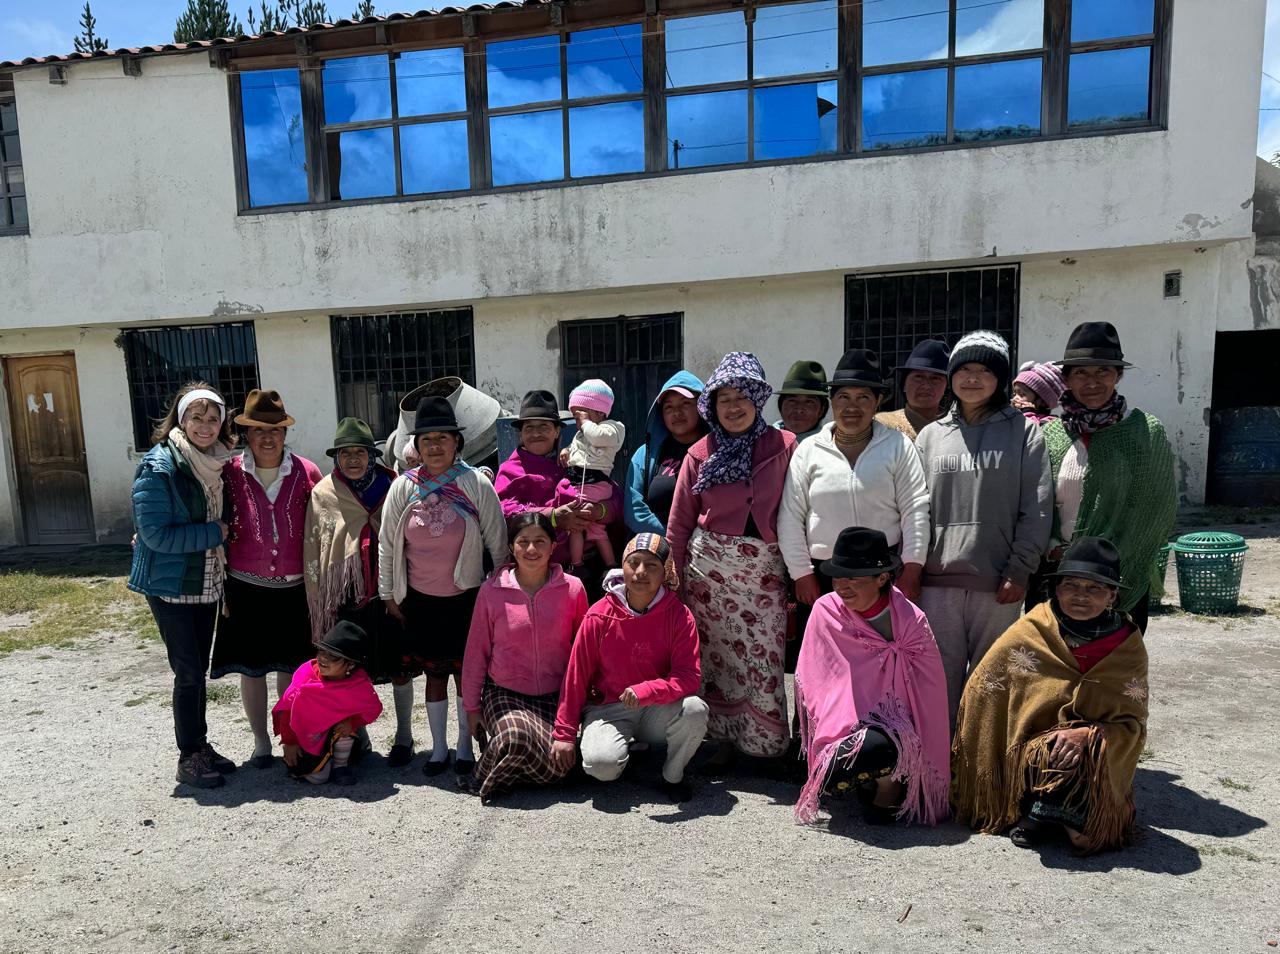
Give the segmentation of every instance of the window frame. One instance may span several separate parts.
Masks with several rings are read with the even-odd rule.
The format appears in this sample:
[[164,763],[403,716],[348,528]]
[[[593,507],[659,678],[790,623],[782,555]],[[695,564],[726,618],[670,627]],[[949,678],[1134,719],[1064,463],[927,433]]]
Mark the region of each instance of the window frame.
[[[249,207],[238,71],[256,67],[254,57],[233,57],[229,79],[239,215],[254,215],[470,196],[811,163],[835,162],[872,156],[894,156],[1162,131],[1168,128],[1171,45],[1174,0],[1154,0],[1153,34],[1070,42],[1070,0],[1044,0],[1043,41],[1041,48],[862,67],[862,4],[838,3],[838,67],[835,73],[839,113],[836,152],[710,165],[667,168],[667,96],[734,88],[748,90],[748,156],[754,155],[754,88],[831,81],[830,71],[755,79],[751,74],[752,30],[748,30],[748,69],[746,81],[665,89],[665,20],[708,14],[744,11],[753,21],[756,8],[788,5],[802,0],[719,0],[703,5],[671,0],[643,0],[644,10],[573,21],[558,5],[550,6],[549,21],[530,26],[528,11],[512,19],[521,23],[504,31],[500,11],[462,13],[462,35],[430,41],[395,43],[384,36],[381,47],[314,53],[302,42],[296,57],[262,56],[260,69],[299,68],[301,77],[303,118],[311,196],[310,202]],[[463,46],[465,60],[471,189],[338,200],[327,199],[327,162],[316,161],[324,146],[320,59],[454,47]],[[865,76],[943,68],[948,70],[948,140],[954,139],[954,68],[1035,57],[1043,58],[1040,135],[872,149],[862,149],[862,82]],[[645,103],[645,171],[492,186],[489,116],[561,108],[566,172],[569,164],[568,110],[576,106],[638,99]],[[644,93],[488,108],[486,43],[564,34],[641,22]],[[1151,48],[1147,121],[1067,127],[1068,68],[1071,54],[1138,47]],[[956,0],[949,0],[949,52],[954,54]],[[565,45],[561,39],[561,94],[566,94]],[[484,30],[479,34],[475,23],[482,19]],[[391,124],[381,119],[372,126]]]
[[[25,160],[25,158],[15,162],[0,162],[0,203],[20,195],[24,200],[28,200],[28,193],[26,189]],[[30,212],[29,201],[24,201],[26,209],[26,221],[22,224],[0,225],[0,236],[24,236],[30,234]],[[9,191],[5,185],[4,169],[15,167],[23,171],[23,190],[20,194]],[[17,105],[16,96],[11,92],[0,92],[0,105],[13,105],[15,118],[17,114]],[[18,121],[14,131],[21,141],[21,123]]]

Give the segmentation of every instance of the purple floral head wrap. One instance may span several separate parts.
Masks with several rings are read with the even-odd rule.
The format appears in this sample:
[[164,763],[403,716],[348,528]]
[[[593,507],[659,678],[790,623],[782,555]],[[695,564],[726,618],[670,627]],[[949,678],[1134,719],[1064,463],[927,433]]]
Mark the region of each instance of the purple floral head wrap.
[[[744,481],[750,476],[754,445],[759,436],[768,430],[762,411],[774,390],[766,381],[763,367],[754,354],[747,352],[732,352],[727,354],[708,380],[698,399],[699,412],[707,422],[715,438],[716,448],[703,465],[693,488],[693,493],[700,493],[713,486]],[[735,387],[751,400],[757,412],[753,425],[743,434],[730,434],[720,425],[714,410],[715,392],[724,387]]]

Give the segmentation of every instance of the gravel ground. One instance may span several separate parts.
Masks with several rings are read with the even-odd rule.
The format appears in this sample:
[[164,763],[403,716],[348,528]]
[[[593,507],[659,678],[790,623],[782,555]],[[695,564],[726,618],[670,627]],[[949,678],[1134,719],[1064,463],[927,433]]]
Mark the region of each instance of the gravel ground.
[[[219,791],[199,792],[175,786],[167,669],[160,645],[108,632],[73,650],[21,651],[1,659],[0,742],[6,811],[0,821],[5,951],[301,951],[757,951],[1267,951],[1280,935],[1280,817],[1277,694],[1280,684],[1280,523],[1241,529],[1253,537],[1240,615],[1212,619],[1174,612],[1154,617],[1150,637],[1152,702],[1149,743],[1136,783],[1141,830],[1130,850],[1081,860],[1062,847],[1032,853],[948,823],[933,829],[870,829],[842,810],[810,830],[792,824],[795,787],[746,775],[699,783],[696,800],[678,809],[653,790],[654,765],[638,763],[620,783],[525,791],[489,808],[453,790],[451,775],[425,780],[417,761],[393,771],[379,754],[362,763],[354,789],[313,788],[284,778],[282,770],[239,769]],[[252,743],[234,691],[226,687],[210,705],[211,738],[227,755],[247,759]],[[390,747],[390,712],[372,730],[377,749]]]

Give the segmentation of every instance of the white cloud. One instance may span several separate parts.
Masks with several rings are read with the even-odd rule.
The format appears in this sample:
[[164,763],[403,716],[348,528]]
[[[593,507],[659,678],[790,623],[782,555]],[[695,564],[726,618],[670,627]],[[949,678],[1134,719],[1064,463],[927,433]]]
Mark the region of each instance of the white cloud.
[[28,57],[70,53],[73,48],[72,35],[53,21],[20,16],[5,19],[0,27],[0,60],[18,60]]
[[[1001,7],[989,21],[966,32],[966,10],[962,7],[958,13],[956,51],[959,56],[1037,48],[1043,44],[1043,3],[1039,0],[1014,0],[1007,6]],[[974,10],[971,14],[982,16],[981,12]]]

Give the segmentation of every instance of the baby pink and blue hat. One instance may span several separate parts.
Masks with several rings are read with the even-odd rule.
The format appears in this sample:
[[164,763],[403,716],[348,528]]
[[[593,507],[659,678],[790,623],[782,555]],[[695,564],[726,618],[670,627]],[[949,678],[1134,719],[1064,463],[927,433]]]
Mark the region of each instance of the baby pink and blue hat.
[[578,407],[601,412],[606,415],[610,414],[614,401],[614,393],[607,383],[599,379],[588,379],[583,382],[572,391],[567,404],[570,409]]

